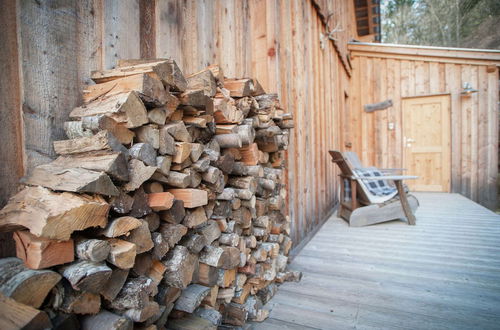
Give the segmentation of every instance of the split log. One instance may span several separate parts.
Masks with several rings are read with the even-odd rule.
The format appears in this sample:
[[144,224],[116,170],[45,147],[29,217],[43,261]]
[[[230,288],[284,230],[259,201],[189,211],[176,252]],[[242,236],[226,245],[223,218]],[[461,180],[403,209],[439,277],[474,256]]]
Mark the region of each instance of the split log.
[[188,248],[190,252],[194,254],[198,254],[204,247],[207,244],[205,236],[197,234],[198,233],[190,233],[190,234],[186,236],[181,240],[180,244]]
[[214,105],[215,111],[213,116],[215,123],[220,124],[238,124],[242,122],[244,118],[243,113],[239,110],[233,105],[228,103],[225,99],[214,99]]
[[243,326],[247,319],[248,313],[244,305],[233,303],[225,304],[222,312],[223,318],[223,323],[224,323],[236,326]]
[[189,208],[194,208],[208,204],[208,195],[206,191],[198,189],[169,189],[167,191],[174,195],[175,199],[182,200],[184,203],[184,207]]
[[198,207],[191,210],[186,211],[186,215],[184,218],[183,222],[182,222],[186,227],[191,228],[198,226],[203,223],[207,222],[207,217],[205,211],[203,207]]
[[138,276],[140,277],[126,279],[127,280],[118,294],[108,305],[112,308],[121,311],[127,309],[141,309],[145,307],[149,302],[149,297],[153,295],[156,290],[156,286],[153,280],[147,277],[143,276]]
[[70,113],[70,118],[79,118],[100,115],[105,115],[115,120],[116,122],[125,124],[127,128],[136,128],[148,123],[147,110],[136,92],[135,91],[113,95],[112,95],[103,99],[96,100],[80,107],[73,109]]
[[135,244],[128,242],[124,240],[114,238],[107,241],[110,243],[111,249],[107,259],[108,262],[122,269],[128,269],[133,267],[135,259],[137,252],[137,248]]
[[238,128],[239,126],[235,124],[217,124],[216,127],[216,133],[217,135],[222,134],[237,134],[238,132]]
[[218,326],[221,324],[222,320],[222,316],[218,310],[203,307],[199,307],[194,311],[194,315],[198,316],[202,318],[211,322],[213,326]]
[[168,126],[163,126],[159,131],[159,153],[162,155],[169,155],[173,156],[176,152],[175,147],[175,142],[174,137],[170,134],[168,130]]
[[186,77],[188,84],[188,88],[194,90],[199,89],[203,90],[204,95],[211,97],[215,96],[217,89],[217,84],[214,76],[210,70],[206,69],[201,71],[190,75]]
[[76,239],[75,253],[79,259],[91,261],[96,262],[101,262],[107,259],[110,252],[111,248],[108,242],[103,240],[95,239],[89,239],[81,237]]
[[82,168],[65,168],[52,163],[40,165],[33,169],[29,175],[21,180],[26,184],[42,186],[53,190],[86,193],[94,193],[111,196],[115,196],[120,193],[109,177],[104,172],[98,172]]
[[222,247],[206,246],[201,252],[199,257],[201,262],[205,263],[214,267],[226,269],[231,269],[236,267],[239,263],[239,249],[232,247]]
[[254,90],[254,85],[252,79],[225,79],[224,82],[224,88],[228,90],[229,90],[231,98],[232,97],[240,97],[251,96],[251,95]]
[[237,270],[236,268],[232,269],[220,269],[219,267],[218,272],[217,286],[224,288],[232,287],[236,279]]
[[187,288],[183,290],[180,296],[175,303],[174,307],[176,310],[180,310],[189,313],[193,313],[195,309],[199,306],[201,302],[208,294],[210,290],[208,287],[196,284],[190,284]]
[[214,137],[216,142],[218,143],[221,148],[241,148],[242,146],[242,142],[241,137],[237,134],[220,134],[222,135],[217,135]]
[[167,268],[165,274],[164,281],[167,285],[179,288],[186,288],[189,283],[191,282],[195,266],[197,262],[197,255],[191,254],[187,248],[181,245],[177,245],[173,250],[169,252],[163,262]]
[[210,166],[207,170],[202,176],[203,181],[213,184],[214,183],[222,176],[223,176],[222,172],[216,167]]
[[217,299],[221,302],[230,303],[235,293],[235,289],[234,287],[224,288],[219,288]]
[[215,307],[217,303],[217,299],[219,287],[216,285],[215,285],[211,287],[210,290],[209,294],[204,298],[201,304],[201,306],[204,306]]
[[99,295],[91,292],[79,292],[74,290],[68,282],[61,282],[53,291],[54,300],[55,302],[53,308],[67,314],[95,314],[99,312],[101,305],[101,300]]
[[134,60],[118,60],[118,67],[115,69],[99,71],[94,71],[91,73],[91,77],[96,83],[100,83],[136,74],[145,73],[162,81],[165,86],[169,86],[176,91],[184,91],[187,87],[187,82],[175,61],[170,59],[160,60],[149,60],[138,59]]
[[147,223],[149,231],[152,232],[156,231],[159,227],[160,223],[160,218],[158,214],[159,213],[152,213],[150,214],[149,214],[145,217],[142,219]]
[[0,309],[2,312],[0,315],[0,328],[5,330],[28,329],[48,329],[53,327],[46,313],[29,306],[23,304],[0,293]]
[[145,125],[147,126],[142,126],[138,128],[135,130],[136,136],[136,138],[138,142],[150,144],[154,149],[159,149],[160,143],[160,136],[159,129],[155,126],[157,125]]
[[242,158],[242,162],[246,164],[247,165],[257,165],[259,162],[259,148],[257,144],[253,143],[249,145],[241,148],[239,150],[241,154]]
[[114,268],[110,277],[103,289],[99,292],[105,299],[109,301],[113,301],[121,290],[128,277],[129,273],[129,269]]
[[193,283],[196,283],[201,284],[205,286],[213,286],[217,284],[218,274],[218,269],[215,267],[208,265],[204,263],[200,262],[198,266],[193,275]]
[[134,198],[133,198],[124,192],[122,190],[119,195],[112,198],[111,198],[110,202],[111,208],[114,212],[116,212],[120,214],[124,214],[129,213],[132,208],[132,206],[134,202]]
[[39,238],[26,231],[16,231],[13,235],[16,245],[16,254],[18,258],[22,259],[27,267],[33,269],[41,269],[74,261],[74,245],[73,240],[63,241],[56,241],[43,238]]
[[223,192],[217,195],[217,200],[221,200],[230,201],[234,199],[235,197],[235,192],[233,188],[224,188]]
[[159,301],[159,304],[168,305],[173,304],[177,300],[180,295],[182,291],[182,289],[173,287],[165,286],[161,286],[158,293],[155,298],[158,303]]
[[61,278],[61,276],[55,272],[48,270],[33,270],[25,268],[22,261],[16,258],[4,258],[0,260],[0,293],[15,300],[20,303],[36,308],[40,307],[48,294]]
[[129,150],[129,155],[133,158],[141,161],[150,166],[156,166],[156,152],[151,144],[147,143],[135,143]]
[[123,188],[127,191],[133,191],[140,187],[144,182],[150,179],[155,172],[157,168],[154,166],[147,166],[141,161],[136,159],[132,159],[129,163],[129,173],[130,181],[126,183]]
[[112,270],[103,263],[98,263],[85,260],[81,260],[60,268],[59,272],[70,282],[74,290],[95,293],[99,293],[104,287],[111,276]]
[[171,114],[171,112],[165,107],[158,107],[148,111],[147,115],[150,123],[158,125],[165,125],[167,119]]
[[84,103],[88,103],[100,98],[104,98],[108,96],[133,91],[135,91],[144,103],[150,106],[160,106],[167,103],[167,93],[161,81],[146,74],[137,74],[123,78],[117,79],[112,81],[94,85],[88,85],[83,92],[83,99]]
[[104,152],[106,153],[90,154],[80,154],[64,156],[61,156],[51,163],[52,165],[67,168],[81,168],[89,170],[104,172],[114,179],[121,181],[128,181],[128,168],[126,159],[123,153],[119,153],[113,152],[114,153]]
[[234,165],[235,161],[234,160],[234,156],[230,153],[229,153],[222,155],[219,159],[214,162],[213,163],[214,166],[220,169],[223,173],[228,174],[232,172]]
[[171,135],[176,141],[189,143],[193,141],[185,125],[182,121],[176,121],[178,122],[173,122],[166,124],[163,128],[162,126],[162,131],[163,131]]
[[179,224],[175,224],[165,223],[160,226],[160,232],[165,240],[167,241],[170,248],[173,248],[181,239],[187,232],[187,228],[184,226]]
[[190,180],[190,182],[189,187],[194,188],[198,187],[201,183],[202,179],[202,175],[193,169],[191,168],[185,168],[184,170],[183,168],[183,173],[189,176]]
[[210,160],[208,157],[204,157],[193,163],[192,168],[198,172],[204,172],[209,168],[210,164]]
[[82,330],[100,330],[104,329],[117,330],[133,330],[133,322],[129,319],[125,317],[112,313],[106,310],[101,310],[98,314],[94,315],[88,315],[81,318],[81,323]]
[[148,204],[147,197],[147,195],[142,187],[139,187],[135,192],[133,197],[134,201],[132,205],[132,208],[129,214],[130,216],[138,218],[149,214],[153,212],[152,211]]
[[233,246],[237,246],[239,242],[239,235],[234,233],[222,233],[219,239],[219,243],[224,245]]
[[163,185],[159,182],[154,181],[152,182],[148,182],[144,183],[143,187],[146,193],[162,193],[164,190]]
[[184,161],[188,159],[191,153],[191,143],[183,142],[176,142],[175,145],[175,153],[172,159],[172,163],[180,164],[184,162]]
[[184,204],[183,200],[175,199],[172,206],[169,210],[160,212],[160,216],[161,220],[168,222],[168,223],[177,224],[182,222],[185,216],[185,211]]
[[254,128],[250,125],[240,125],[238,126],[237,127],[237,134],[240,136],[242,143],[243,146],[248,146],[253,143],[255,138],[255,133],[256,135]]
[[10,199],[7,205],[0,212],[0,230],[18,230],[24,227],[28,228],[32,234],[39,237],[43,237],[56,240],[69,240],[71,233],[76,230],[83,230],[90,227],[104,227],[107,222],[107,218],[110,206],[106,203],[102,197],[98,196],[77,195],[72,193],[55,193],[43,187],[26,187]]
[[[105,130],[111,133],[120,143],[125,144],[130,144],[135,136],[134,132],[127,128],[126,123],[121,123],[105,115],[96,115],[94,116],[84,117],[78,122],[82,124],[81,125],[83,130],[91,131],[95,133]],[[68,138],[73,139],[79,137],[68,134]]]
[[146,252],[150,250],[155,246],[151,238],[151,234],[149,230],[148,223],[140,218],[141,225],[135,229],[131,231],[129,236],[128,236],[123,239],[136,245],[136,253],[139,254]]
[[204,146],[202,144],[196,143],[191,143],[191,149],[190,158],[192,162],[197,162],[201,156],[204,150]]
[[159,313],[159,305],[154,301],[147,301],[143,307],[141,308],[134,308],[126,310],[123,314],[123,315],[132,320],[135,322],[143,322],[150,318]]
[[127,153],[127,149],[109,132],[104,130],[90,137],[84,137],[67,140],[54,141],[53,144],[55,152],[60,155],[66,155],[97,151],[106,150]]
[[148,194],[148,205],[155,211],[164,211],[169,209],[172,207],[174,199],[174,195],[168,192],[159,192],[157,193],[152,193]]
[[133,230],[142,225],[140,220],[130,216],[124,216],[120,217],[114,219],[109,222],[106,227],[99,232],[99,234],[104,236],[110,238],[118,237],[123,235],[127,235]]
[[197,232],[204,236],[207,242],[207,245],[212,243],[212,242],[220,237],[221,233],[221,231],[217,222],[213,220],[208,220],[206,224],[196,229]]
[[152,235],[152,240],[154,245],[153,252],[153,256],[157,259],[162,259],[170,249],[167,239],[160,233],[158,232],[153,232]]
[[157,166],[157,170],[162,174],[166,176],[168,176],[170,172],[170,169],[172,161],[172,157],[168,156],[157,156],[156,160]]
[[246,301],[251,292],[251,289],[252,285],[250,284],[245,284],[241,290],[237,291],[236,291],[235,295],[232,300],[234,302],[238,304],[245,304]]
[[215,330],[218,328],[210,322],[210,321],[195,315],[191,314],[185,314],[182,318],[174,319],[169,319],[168,324],[169,329],[176,330],[196,330],[200,329],[207,330]]
[[174,187],[181,188],[186,188],[190,185],[191,181],[191,177],[187,174],[175,171],[170,171],[170,172],[167,178],[167,184]]
[[233,177],[229,178],[228,183],[230,185],[235,188],[243,189],[251,191],[253,193],[255,193],[257,186],[257,182],[255,178],[251,176],[248,176],[244,177]]

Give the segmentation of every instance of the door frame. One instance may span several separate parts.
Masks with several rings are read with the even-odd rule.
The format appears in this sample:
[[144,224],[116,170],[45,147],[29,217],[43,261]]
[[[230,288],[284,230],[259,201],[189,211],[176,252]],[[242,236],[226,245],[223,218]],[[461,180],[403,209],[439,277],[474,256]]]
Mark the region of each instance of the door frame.
[[[446,188],[444,192],[451,192],[452,170],[452,128],[451,124],[452,118],[452,106],[451,93],[447,92],[441,93],[409,96],[401,97],[401,140],[400,142],[402,159],[401,157],[401,168],[404,168],[406,163],[406,157],[407,157],[405,149],[405,136],[404,130],[405,126],[405,122],[404,101],[410,99],[418,99],[430,97],[443,96],[448,96],[448,106],[447,111],[448,113],[449,137],[448,155],[449,171],[448,183]],[[406,174],[410,175],[413,173],[408,173]]]

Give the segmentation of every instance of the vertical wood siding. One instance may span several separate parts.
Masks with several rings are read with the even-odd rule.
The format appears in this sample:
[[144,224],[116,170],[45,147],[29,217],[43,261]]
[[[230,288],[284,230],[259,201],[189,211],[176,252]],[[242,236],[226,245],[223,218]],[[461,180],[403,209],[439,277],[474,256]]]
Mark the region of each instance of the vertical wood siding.
[[[347,58],[347,42],[355,36],[353,1],[251,0],[73,0],[21,1],[17,9],[12,0],[11,13],[2,21],[10,23],[9,42],[4,42],[4,58],[20,59],[21,67],[21,79],[17,82],[15,62],[7,70],[12,88],[11,96],[24,91],[20,102],[13,97],[9,100],[12,104],[2,104],[3,111],[9,108],[20,110],[23,103],[23,119],[9,115],[9,122],[2,122],[2,134],[6,136],[18,153],[10,153],[4,165],[16,167],[17,177],[2,174],[2,187],[7,183],[12,187],[23,172],[21,151],[24,147],[27,170],[56,156],[51,141],[64,138],[63,124],[72,108],[81,103],[81,91],[85,84],[92,83],[88,78],[92,70],[111,68],[122,58],[174,58],[185,74],[193,73],[211,64],[219,64],[229,78],[256,77],[267,92],[277,92],[285,109],[295,114],[296,126],[290,137],[291,143],[287,155],[289,169],[287,174],[289,214],[292,220],[292,238],[297,243],[325,220],[337,201],[337,174],[327,155],[327,150],[340,147],[341,139],[339,124],[349,81],[349,64]],[[324,50],[320,46],[320,33],[325,34],[325,22],[330,13],[334,14],[328,21],[329,30],[337,27],[340,31],[334,35],[335,40],[326,40]],[[3,129],[10,125],[25,127],[25,143],[20,141],[20,129],[12,127],[8,132]],[[16,189],[2,190],[2,203]]]
[[[353,70],[352,89],[355,94],[351,99],[350,122],[344,127],[348,132],[349,140],[352,144],[352,150],[359,153],[366,164],[388,168],[403,168],[402,145],[402,98],[445,93],[449,93],[451,102],[451,191],[459,193],[485,206],[492,208],[497,207],[498,121],[498,68],[491,66],[469,63],[447,63],[434,60],[430,61],[423,57],[411,59],[399,59],[388,56],[378,57],[373,55],[365,56],[361,53],[353,57]],[[393,106],[385,110],[368,113],[363,112],[363,105],[378,102],[392,98]],[[479,91],[466,98],[460,95],[464,82],[468,82]],[[395,130],[389,131],[387,127],[389,122],[395,123]]]

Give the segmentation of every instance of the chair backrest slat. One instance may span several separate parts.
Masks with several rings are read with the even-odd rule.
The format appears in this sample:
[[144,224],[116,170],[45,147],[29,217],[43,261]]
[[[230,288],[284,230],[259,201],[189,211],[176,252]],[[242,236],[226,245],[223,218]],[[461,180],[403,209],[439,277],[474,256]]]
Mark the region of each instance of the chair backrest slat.
[[[336,163],[341,171],[343,175],[350,177],[354,176],[353,167],[342,152],[334,150],[329,151],[332,158],[332,162]],[[370,204],[372,203],[369,197],[369,193],[367,187],[365,187],[363,183],[358,180],[356,180],[358,196],[360,200],[366,203]]]

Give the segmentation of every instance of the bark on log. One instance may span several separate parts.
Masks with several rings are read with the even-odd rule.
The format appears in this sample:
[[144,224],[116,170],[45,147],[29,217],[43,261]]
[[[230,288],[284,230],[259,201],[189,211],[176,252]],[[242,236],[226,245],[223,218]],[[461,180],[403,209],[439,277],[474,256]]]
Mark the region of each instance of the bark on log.
[[104,287],[111,276],[112,270],[103,263],[98,263],[85,260],[77,261],[69,265],[61,267],[59,271],[71,284],[72,288],[78,291],[84,291],[94,293],[99,293]]
[[103,99],[96,100],[85,105],[73,109],[70,113],[70,118],[79,118],[100,115],[105,115],[120,123],[125,123],[127,128],[136,128],[148,123],[147,111],[143,103],[136,92],[133,91],[129,92],[112,95]]
[[14,299],[20,303],[36,308],[40,307],[47,295],[51,290],[60,280],[61,276],[55,272],[48,270],[33,270],[25,268],[22,261],[16,258],[5,258],[0,260],[0,292],[6,296]]
[[177,245],[173,250],[168,253],[164,261],[163,261],[167,269],[165,274],[164,281],[167,285],[179,288],[186,288],[189,283],[191,282],[196,263],[198,259],[196,255],[190,253],[188,249],[181,245]]

